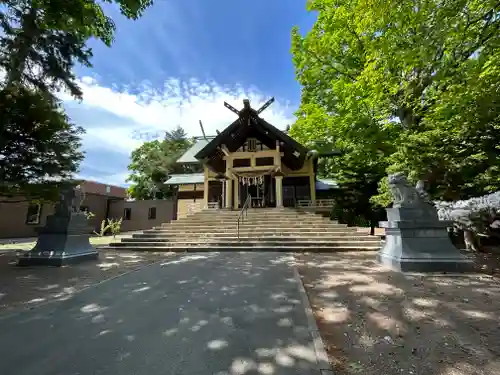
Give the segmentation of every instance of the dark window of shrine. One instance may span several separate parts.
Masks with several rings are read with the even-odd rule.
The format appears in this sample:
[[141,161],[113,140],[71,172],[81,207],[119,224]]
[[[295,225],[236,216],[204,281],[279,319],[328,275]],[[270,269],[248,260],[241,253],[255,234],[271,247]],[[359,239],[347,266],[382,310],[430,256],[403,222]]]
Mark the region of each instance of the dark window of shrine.
[[242,167],[250,167],[251,165],[251,163],[250,159],[234,159],[233,162],[233,167],[237,167],[235,168]]
[[203,199],[204,195],[204,191],[200,190],[194,191],[186,191],[178,192],[177,196],[179,200],[180,199],[186,199],[193,200],[195,203],[197,199]]
[[124,208],[123,220],[131,220],[131,208]]
[[262,151],[263,146],[261,141],[260,141],[256,139],[252,140],[255,142],[255,147],[254,151]]
[[257,143],[256,139],[248,139],[247,143],[248,147],[248,151],[253,152],[255,152],[257,148]]
[[28,207],[26,218],[26,224],[31,225],[36,225],[40,224],[41,208],[43,207],[39,204],[30,204]]
[[272,157],[259,157],[261,158],[256,158],[256,166],[263,166],[274,165],[274,158]]
[[83,212],[89,212],[89,207],[87,206],[80,206],[80,211]]
[[148,213],[148,218],[149,220],[153,220],[156,219],[156,207],[150,207]]

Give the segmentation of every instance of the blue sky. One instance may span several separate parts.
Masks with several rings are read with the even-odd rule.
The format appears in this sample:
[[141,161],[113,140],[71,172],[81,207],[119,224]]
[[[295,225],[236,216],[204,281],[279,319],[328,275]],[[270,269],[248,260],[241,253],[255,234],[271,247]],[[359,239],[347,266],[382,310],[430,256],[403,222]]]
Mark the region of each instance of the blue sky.
[[115,41],[110,49],[98,41],[90,42],[94,53],[92,69],[76,68],[84,94],[83,102],[75,101],[63,94],[64,105],[73,122],[84,127],[88,131],[82,140],[86,158],[81,167],[80,177],[111,184],[124,185],[131,151],[142,143],[147,135],[155,135],[180,125],[191,135],[200,135],[198,120],[202,119],[207,133],[214,134],[216,129],[221,130],[234,120],[234,114],[223,107],[224,100],[238,108],[242,106],[242,99],[249,97],[253,106],[258,106],[274,95],[276,102],[262,114],[265,119],[282,128],[293,122],[293,114],[300,100],[300,86],[295,82],[290,50],[290,33],[293,26],[298,25],[302,32],[309,30],[314,21],[314,15],[306,12],[306,0],[255,0],[251,2],[239,0],[158,0],[138,21],[125,20],[116,8],[109,6],[105,8],[116,24]]

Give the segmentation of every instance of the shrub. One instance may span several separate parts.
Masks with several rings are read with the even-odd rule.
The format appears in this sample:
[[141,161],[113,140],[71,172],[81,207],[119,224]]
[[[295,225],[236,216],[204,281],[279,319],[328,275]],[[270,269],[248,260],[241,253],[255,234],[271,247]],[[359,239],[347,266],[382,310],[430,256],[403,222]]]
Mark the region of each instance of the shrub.
[[119,219],[112,219],[102,220],[99,232],[93,232],[97,235],[101,237],[105,235],[109,231],[115,238],[117,234],[119,234],[121,230],[122,218]]
[[500,191],[491,194],[466,200],[451,202],[438,201],[434,202],[440,220],[448,220],[453,221],[455,229],[464,232],[464,241],[467,249],[472,250],[480,250],[480,243],[478,235],[490,236],[493,230],[497,226],[500,213]]

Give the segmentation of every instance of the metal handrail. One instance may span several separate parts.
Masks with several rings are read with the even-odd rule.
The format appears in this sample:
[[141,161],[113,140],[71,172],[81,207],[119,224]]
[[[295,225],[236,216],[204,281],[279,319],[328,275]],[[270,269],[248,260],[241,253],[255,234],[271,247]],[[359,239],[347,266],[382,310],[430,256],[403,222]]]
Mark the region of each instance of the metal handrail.
[[242,207],[238,216],[237,223],[237,233],[238,241],[240,237],[239,235],[240,225],[240,221],[243,222],[244,218],[248,216],[248,209],[251,202],[251,198],[252,198],[250,194],[248,194],[246,199]]

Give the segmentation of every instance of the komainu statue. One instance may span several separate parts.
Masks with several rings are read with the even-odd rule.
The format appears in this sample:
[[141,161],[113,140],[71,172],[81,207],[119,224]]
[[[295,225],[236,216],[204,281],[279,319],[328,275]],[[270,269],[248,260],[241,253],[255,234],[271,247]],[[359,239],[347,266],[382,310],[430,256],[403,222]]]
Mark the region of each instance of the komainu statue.
[[393,198],[393,207],[418,207],[424,204],[431,204],[428,195],[425,191],[423,181],[418,181],[416,188],[410,185],[405,175],[401,171],[388,176],[388,186]]
[[56,206],[56,213],[60,216],[68,216],[72,213],[79,213],[81,205],[85,198],[85,191],[81,185],[76,186],[69,184],[62,187],[60,193],[59,197],[59,201]]
[[386,208],[387,216],[387,221],[380,223],[380,227],[385,228],[386,241],[378,255],[379,262],[396,270],[406,272],[469,272],[472,268],[473,262],[463,255],[452,243],[449,238],[447,228],[454,224],[450,221],[440,221],[436,208],[424,190],[423,181],[419,181],[415,187],[411,186],[402,172],[388,175],[388,185],[393,198],[393,207]]

